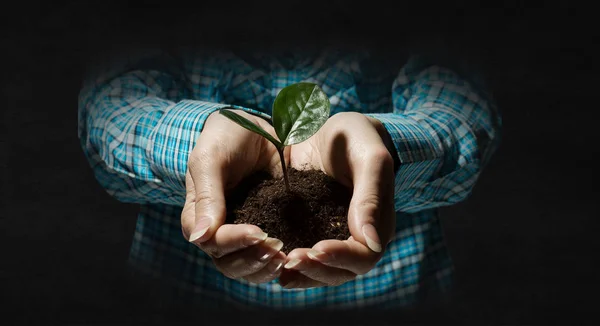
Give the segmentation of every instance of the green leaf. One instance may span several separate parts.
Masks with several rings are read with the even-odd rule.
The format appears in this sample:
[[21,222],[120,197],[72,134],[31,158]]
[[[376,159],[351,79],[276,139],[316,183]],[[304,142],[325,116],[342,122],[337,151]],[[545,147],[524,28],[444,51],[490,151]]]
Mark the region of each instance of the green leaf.
[[330,110],[330,103],[328,97],[318,85],[310,83],[298,83],[286,87],[281,90],[274,101],[273,108],[273,125],[278,136],[284,145],[290,145],[299,143],[309,138],[316,133],[329,118]]
[[271,135],[266,131],[249,120],[242,116],[232,111],[226,110],[226,108],[223,108],[219,110],[220,115],[221,114],[243,127],[264,137],[272,143],[279,149],[284,146]]

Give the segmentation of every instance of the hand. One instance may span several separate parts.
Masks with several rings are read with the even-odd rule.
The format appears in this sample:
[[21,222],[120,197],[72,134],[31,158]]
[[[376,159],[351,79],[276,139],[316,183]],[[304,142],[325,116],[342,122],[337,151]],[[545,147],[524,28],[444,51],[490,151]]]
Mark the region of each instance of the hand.
[[342,284],[370,271],[381,258],[387,244],[391,241],[395,231],[394,194],[394,161],[384,142],[387,132],[380,121],[352,111],[333,115],[316,134],[306,141],[291,147],[290,160],[291,167],[318,169],[331,176],[341,183],[354,189],[349,209],[348,222],[351,235],[348,240],[324,240],[314,245],[312,249],[299,247],[288,254],[284,271],[280,278],[280,284],[287,288],[306,288]]
[[[182,229],[185,238],[196,245],[211,257],[218,270],[229,278],[243,278],[250,282],[257,283],[269,282],[279,276],[286,256],[280,251],[283,245],[280,240],[267,237],[258,226],[224,224],[226,216],[225,191],[236,186],[243,178],[256,171],[267,170],[277,176],[282,174],[279,156],[274,146],[261,136],[236,125],[218,113],[214,113],[209,116],[190,156],[186,176],[186,198],[181,217]],[[274,135],[274,129],[265,121],[242,111],[235,111]],[[289,149],[285,155],[289,157]]]

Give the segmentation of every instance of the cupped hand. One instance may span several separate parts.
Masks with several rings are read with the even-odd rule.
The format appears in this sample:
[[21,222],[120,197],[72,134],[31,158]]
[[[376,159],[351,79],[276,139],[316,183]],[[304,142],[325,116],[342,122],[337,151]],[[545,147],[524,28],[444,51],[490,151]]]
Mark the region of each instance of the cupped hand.
[[280,277],[280,284],[286,288],[307,288],[342,284],[370,271],[381,258],[386,246],[392,239],[395,230],[394,195],[394,161],[384,141],[386,130],[379,121],[359,113],[346,112],[333,115],[314,136],[302,143],[291,146],[290,157],[291,166],[298,169],[318,169],[331,176],[341,183],[353,189],[348,216],[348,224],[351,236],[346,240],[322,240],[311,248],[297,248],[287,255],[285,269]]
[[[230,278],[243,278],[252,283],[268,282],[280,276],[286,256],[280,251],[283,245],[280,240],[268,237],[258,226],[243,224],[225,224],[226,214],[225,192],[234,187],[244,178],[257,171],[266,170],[275,175],[281,175],[281,167],[277,150],[263,137],[233,123],[217,112],[209,116],[189,158],[186,176],[186,198],[181,217],[183,236],[197,246],[212,258],[218,270]],[[237,109],[236,112],[258,125],[274,136],[275,132],[268,122]],[[289,157],[289,149],[284,155]]]

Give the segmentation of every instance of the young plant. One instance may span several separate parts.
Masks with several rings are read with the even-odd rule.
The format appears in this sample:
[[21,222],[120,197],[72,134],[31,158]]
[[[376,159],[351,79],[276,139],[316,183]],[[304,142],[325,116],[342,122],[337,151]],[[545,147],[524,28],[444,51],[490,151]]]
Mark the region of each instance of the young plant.
[[277,136],[278,140],[260,127],[243,117],[235,113],[224,108],[220,110],[221,114],[243,127],[264,137],[272,143],[278,151],[282,167],[286,189],[289,193],[291,191],[283,154],[285,146],[301,143],[316,133],[328,119],[330,112],[330,102],[327,96],[317,84],[303,82],[290,85],[282,89],[278,94],[273,104],[271,121]]

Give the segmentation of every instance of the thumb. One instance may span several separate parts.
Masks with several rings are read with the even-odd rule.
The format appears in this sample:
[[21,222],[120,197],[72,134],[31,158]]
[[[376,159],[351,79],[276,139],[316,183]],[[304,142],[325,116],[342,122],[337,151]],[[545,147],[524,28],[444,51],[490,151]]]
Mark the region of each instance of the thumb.
[[202,164],[201,168],[196,165],[191,165],[190,170],[190,178],[194,188],[194,197],[192,198],[194,203],[194,224],[188,241],[199,244],[209,240],[219,227],[224,224],[226,216],[226,207],[224,191],[223,171],[214,162],[211,164]]
[[387,244],[390,231],[385,229],[391,227],[386,219],[389,219],[387,205],[389,205],[389,199],[394,197],[392,193],[390,198],[390,182],[387,177],[389,174],[390,165],[385,158],[385,155],[381,155],[381,157],[372,161],[371,164],[365,164],[359,173],[355,173],[353,194],[349,209],[348,219],[350,232],[353,238],[370,248],[372,251],[377,253],[382,252],[383,248],[382,243]]
[[369,247],[373,252],[382,252],[382,247],[379,232],[377,232],[378,220],[380,213],[381,200],[377,190],[373,186],[370,181],[361,182],[357,180],[359,182],[355,182],[353,196],[350,204],[348,218],[350,233],[354,239]]

